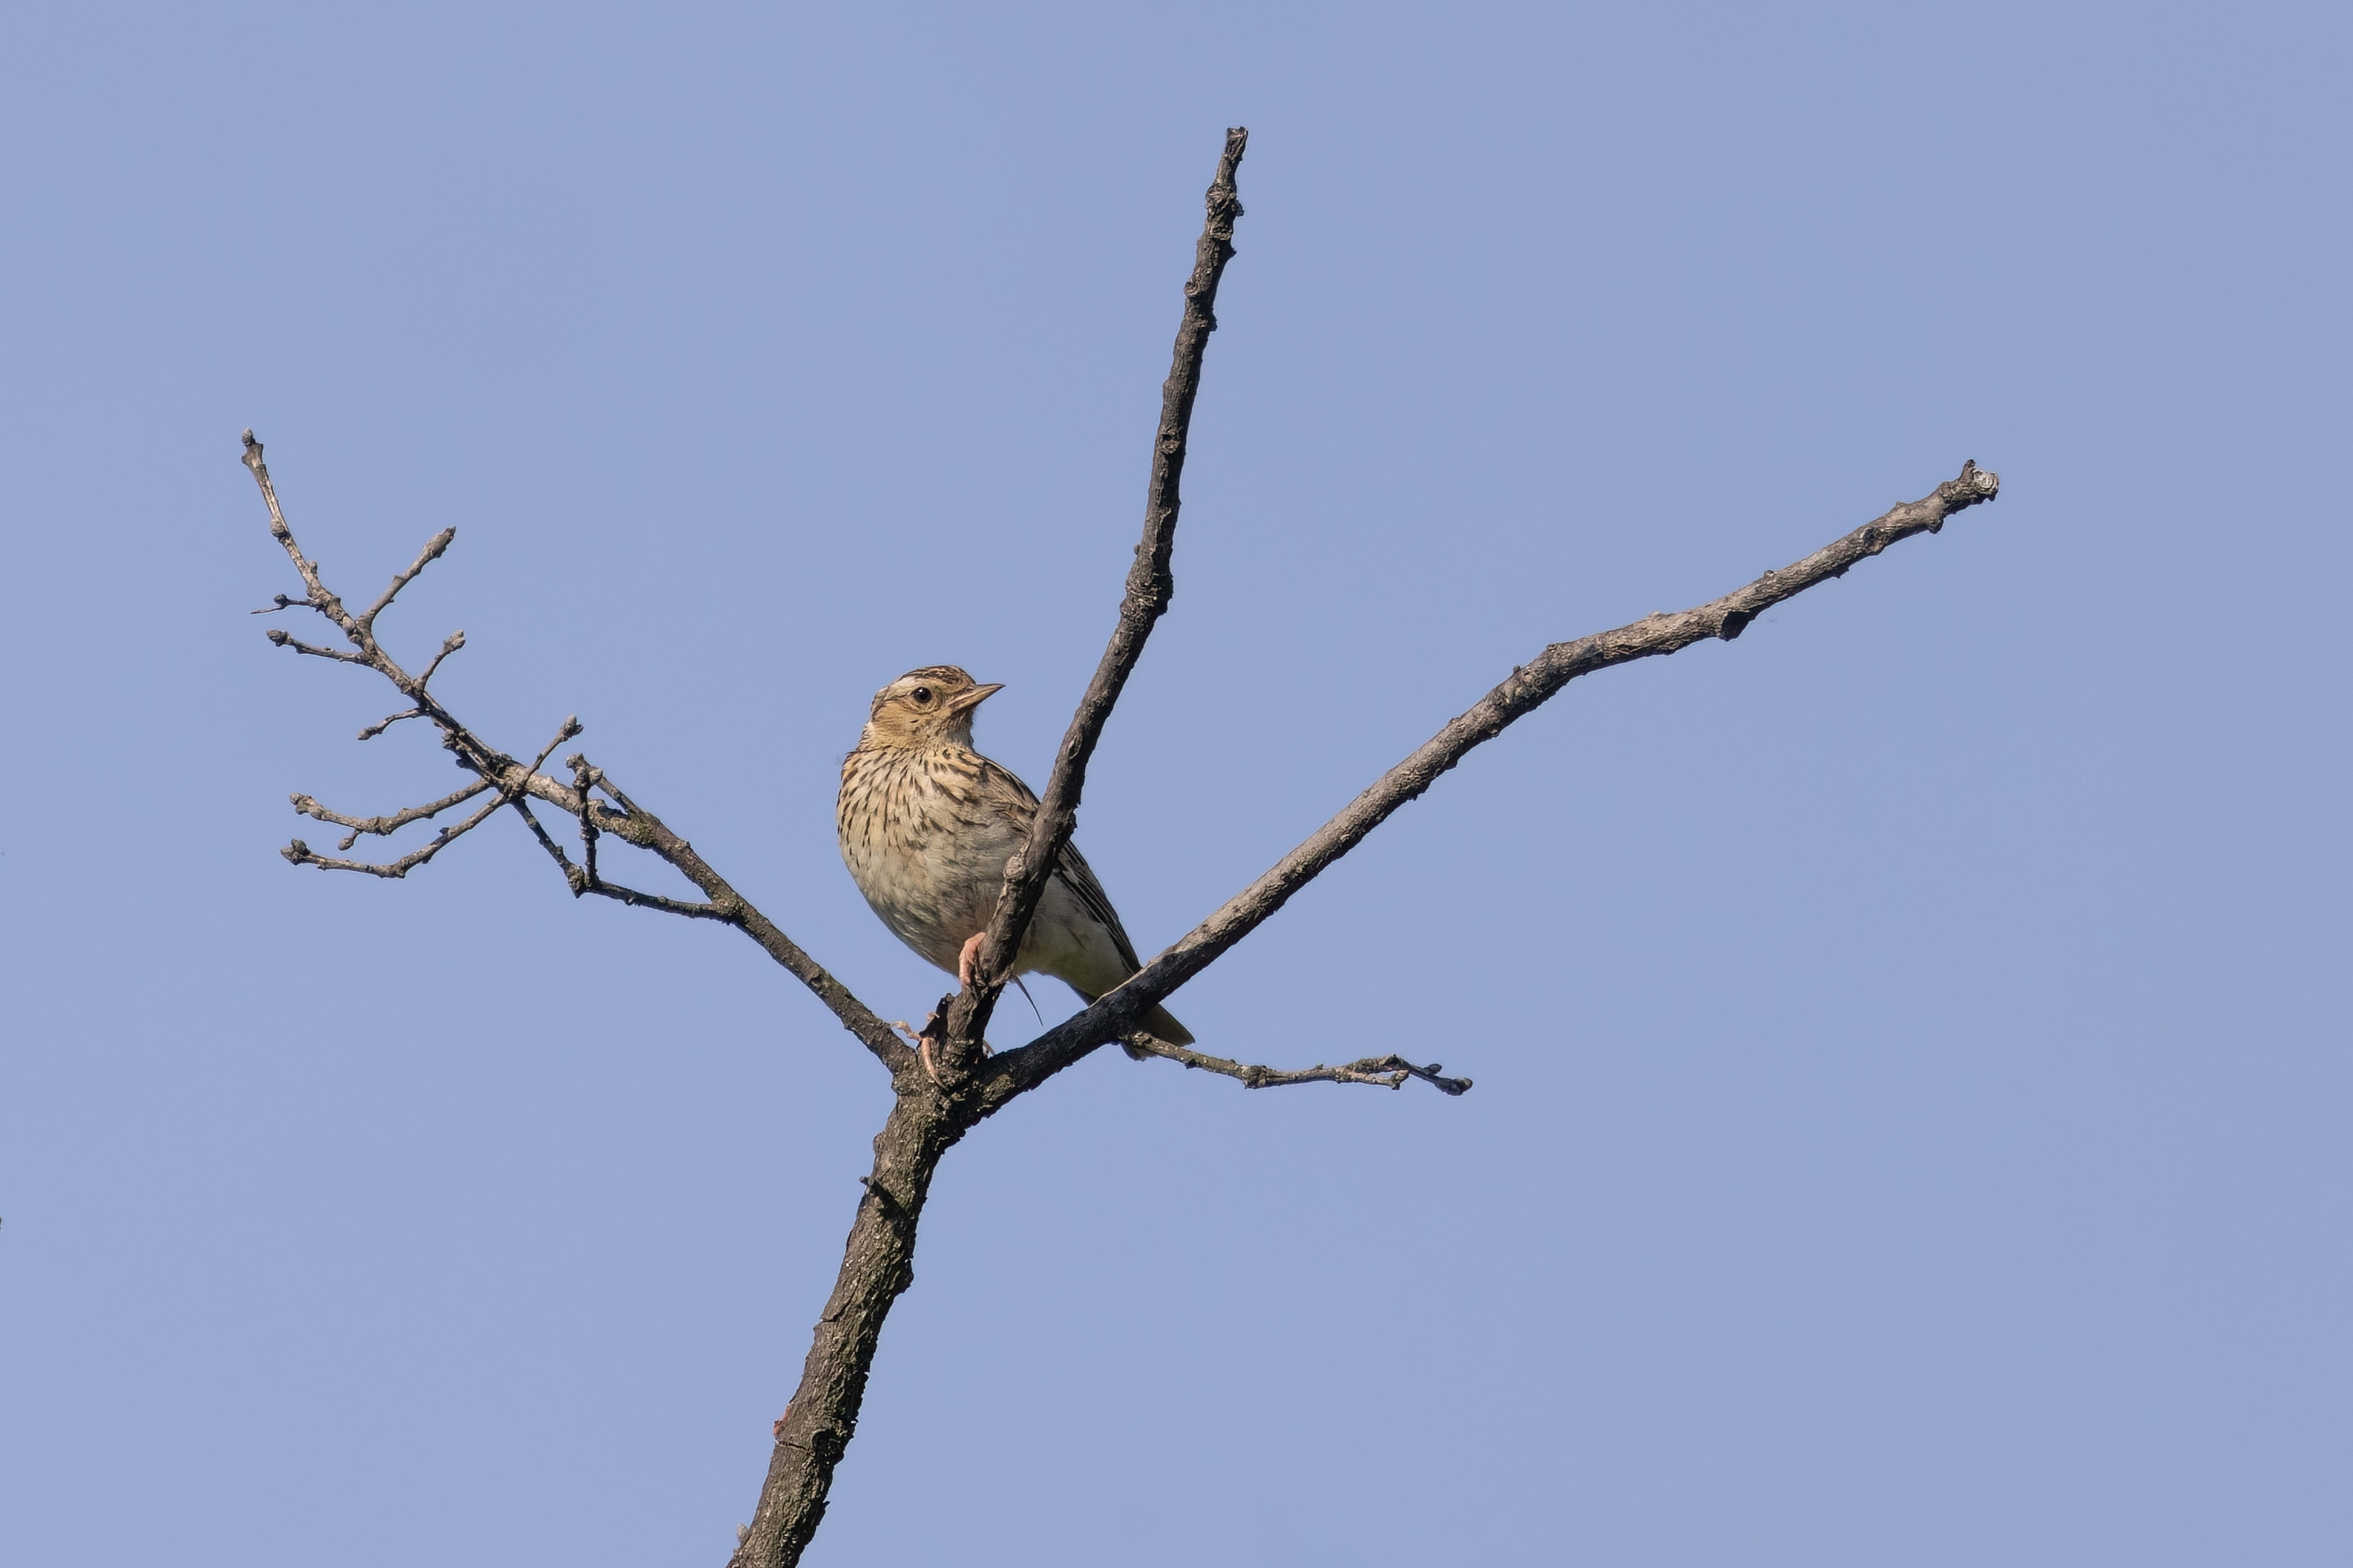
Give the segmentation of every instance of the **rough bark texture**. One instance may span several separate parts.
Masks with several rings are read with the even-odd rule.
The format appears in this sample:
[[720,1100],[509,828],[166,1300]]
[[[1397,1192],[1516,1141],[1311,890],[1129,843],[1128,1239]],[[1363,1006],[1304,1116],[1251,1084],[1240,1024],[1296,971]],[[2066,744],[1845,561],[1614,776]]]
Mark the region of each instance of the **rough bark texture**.
[[837,1281],[815,1330],[798,1388],[774,1429],[774,1447],[754,1517],[742,1533],[731,1568],[763,1568],[797,1563],[823,1519],[835,1468],[853,1436],[882,1325],[896,1298],[911,1286],[917,1225],[938,1161],[968,1124],[954,1115],[920,1065],[911,1065],[894,1077],[895,1104],[874,1142],[874,1163],[854,1218]]
[[[406,586],[449,548],[455,531],[440,532],[362,615],[349,613],[297,544],[251,431],[244,457],[306,594],[278,596],[258,615],[308,608],[342,633],[349,649],[311,646],[272,628],[277,646],[381,674],[410,705],[360,731],[364,741],[411,718],[426,721],[473,783],[422,805],[364,817],[333,812],[304,794],[291,797],[301,815],[348,829],[339,851],[470,805],[471,813],[404,857],[377,863],[318,853],[298,838],[282,852],[295,864],[396,879],[417,868],[503,808],[513,811],[551,857],[573,894],[735,927],[806,986],[891,1073],[895,1104],[879,1135],[833,1291],[816,1327],[797,1389],[775,1427],[770,1462],[753,1521],[743,1531],[732,1568],[789,1568],[822,1521],[833,1473],[855,1431],[880,1335],[893,1300],[911,1285],[917,1225],[941,1157],[980,1121],[1103,1045],[1123,1039],[1141,1052],[1261,1088],[1323,1081],[1398,1088],[1415,1079],[1456,1096],[1472,1084],[1394,1055],[1286,1071],[1169,1045],[1134,1032],[1144,1013],[1219,956],[1460,759],[1583,674],[1715,638],[1732,640],[1764,610],[1999,492],[1997,477],[1970,465],[1923,500],[1903,504],[1807,558],[1709,604],[1548,647],[1373,784],[1332,820],[1123,985],[1019,1048],[989,1057],[982,1039],[1008,968],[1077,810],[1092,751],[1173,588],[1171,560],[1189,420],[1240,205],[1234,184],[1247,133],[1230,131],[1211,187],[1155,439],[1144,531],[1112,637],[1061,746],[1029,844],[1010,864],[972,986],[944,1002],[912,1044],[863,1005],[659,818],[630,798],[583,754],[567,758],[568,783],[540,771],[559,746],[583,731],[571,717],[528,764],[489,744],[431,694],[432,676],[467,640],[453,632],[420,674],[412,676],[376,641],[375,624]],[[599,843],[612,837],[673,867],[703,895],[701,901],[639,890],[605,878]],[[571,817],[579,836],[577,860],[534,814],[534,804]]]

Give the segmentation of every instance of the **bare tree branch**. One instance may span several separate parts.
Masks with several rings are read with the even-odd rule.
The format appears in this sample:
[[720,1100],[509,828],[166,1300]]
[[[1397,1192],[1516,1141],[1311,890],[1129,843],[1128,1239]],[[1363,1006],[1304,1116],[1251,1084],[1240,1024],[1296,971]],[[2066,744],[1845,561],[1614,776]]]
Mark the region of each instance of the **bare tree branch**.
[[1320,1064],[1305,1069],[1289,1071],[1240,1063],[1162,1041],[1145,1033],[1130,1033],[1121,1042],[1136,1050],[1191,1068],[1237,1079],[1250,1089],[1315,1082],[1369,1084],[1396,1089],[1413,1078],[1428,1082],[1451,1096],[1460,1096],[1473,1086],[1471,1079],[1441,1077],[1441,1064],[1417,1066],[1396,1055],[1365,1058],[1333,1068]]
[[323,658],[345,663],[366,665],[371,662],[364,653],[344,651],[322,647],[305,643],[280,628],[272,628],[266,635],[269,640],[276,646],[291,648],[299,654]]
[[426,845],[391,863],[372,863],[317,855],[300,838],[294,839],[280,852],[291,864],[313,866],[322,869],[351,871],[393,879],[404,879],[408,871],[431,860],[442,849],[485,821],[508,801],[502,794],[455,826],[443,828]]
[[[489,818],[501,805],[521,805],[518,795],[531,773],[525,769],[521,776],[501,786],[498,797],[455,827],[445,827],[427,845],[393,863],[376,864],[317,856],[301,839],[293,840],[282,853],[292,864],[365,873],[396,879],[405,877],[407,871],[430,860],[439,850]],[[385,817],[359,820],[342,817],[325,810],[305,795],[291,797],[298,812],[353,827],[339,847],[349,849],[362,833],[389,834],[408,821],[424,819],[491,786],[486,780],[425,807],[414,808]],[[535,769],[560,743],[582,732],[576,715],[568,719],[532,766]]]
[[453,632],[445,641],[442,647],[417,679],[418,687],[428,686],[433,677],[447,658],[464,647],[466,641],[465,632],[461,629]]
[[[300,547],[288,523],[265,461],[262,445],[248,429],[243,458],[268,507],[272,531],[306,584],[307,597],[270,607],[311,607],[343,632],[354,652],[314,648],[273,627],[267,635],[274,644],[375,669],[412,701],[413,709],[383,723],[411,716],[427,718],[440,730],[445,748],[482,783],[444,801],[383,818],[355,819],[327,812],[305,795],[295,798],[298,809],[359,832],[423,819],[488,787],[499,792],[482,809],[412,853],[388,863],[370,863],[319,855],[298,838],[282,852],[293,863],[399,879],[503,806],[534,797],[667,860],[705,893],[708,907],[601,883],[585,889],[628,903],[734,925],[808,988],[894,1075],[916,1058],[885,1024],[736,891],[681,837],[584,764],[582,787],[571,788],[536,771],[561,742],[580,732],[577,718],[568,719],[556,738],[528,765],[487,743],[427,692],[425,678],[412,677],[376,642],[372,623],[405,585],[448,549],[455,531],[438,533],[362,617],[351,615]],[[465,643],[461,631],[447,639],[426,674]],[[590,788],[601,788],[622,805],[618,810],[594,801]],[[569,882],[581,874],[554,851]],[[532,817],[533,830],[552,848],[554,843]]]
[[1801,560],[1710,603],[1672,615],[1655,613],[1631,625],[1549,647],[1396,766],[1280,862],[1119,987],[1029,1044],[994,1058],[981,1098],[990,1111],[1092,1051],[1131,1032],[1142,1015],[1222,954],[1400,806],[1418,796],[1472,750],[1550,699],[1571,679],[1602,668],[1673,652],[1705,638],[1733,640],[1765,609],[1843,574],[1856,563],[1915,533],[1938,531],[1950,515],[1998,496],[2000,478],[1972,462],[1919,501],[1904,503]]
[[1144,527],[1113,631],[1065,735],[1033,821],[1029,843],[1007,865],[1002,889],[967,985],[949,1014],[944,1052],[947,1070],[957,1075],[969,1068],[1062,847],[1073,830],[1091,755],[1153,627],[1173,596],[1172,554],[1192,414],[1209,335],[1216,330],[1215,300],[1225,266],[1233,254],[1234,222],[1242,215],[1235,181],[1248,142],[1247,128],[1232,128],[1205,199],[1206,216],[1178,327],[1155,437]]
[[407,719],[426,716],[421,709],[411,708],[387,716],[384,719],[369,725],[357,733],[356,739],[362,741],[372,739],[386,731],[392,725]]
[[400,590],[427,565],[441,555],[454,540],[456,530],[452,527],[444,530],[428,542],[414,563],[406,570],[396,574],[379,599],[356,619],[360,626],[371,630],[381,613],[391,605]]
[[340,843],[339,848],[350,849],[361,835],[387,836],[412,822],[427,819],[491,787],[489,780],[479,780],[441,799],[418,807],[407,808],[389,815],[364,818],[348,816],[326,809],[310,795],[297,793],[289,797],[298,813],[323,822],[350,828],[353,832]]
[[575,898],[594,893],[626,904],[687,917],[733,923],[734,917],[727,910],[709,902],[694,903],[605,882],[596,873],[593,847],[597,830],[594,826],[595,807],[580,813],[584,841],[588,847],[586,865],[575,865],[530,810],[526,800],[513,803],[535,837],[562,870]]

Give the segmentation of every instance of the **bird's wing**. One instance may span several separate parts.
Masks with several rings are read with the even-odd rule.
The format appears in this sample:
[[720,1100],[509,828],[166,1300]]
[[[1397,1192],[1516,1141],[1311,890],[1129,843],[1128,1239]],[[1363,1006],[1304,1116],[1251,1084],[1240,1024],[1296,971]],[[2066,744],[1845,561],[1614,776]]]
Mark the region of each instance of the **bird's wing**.
[[[1131,974],[1141,967],[1132,943],[1100,882],[1073,843],[1065,842],[1053,876],[1107,931],[1119,956]],[[983,787],[1007,802],[1008,815],[1026,831],[1034,821],[1038,798],[1018,776],[987,758],[981,757]]]
[[977,766],[979,780],[979,792],[987,805],[999,811],[1025,835],[1032,826],[1039,804],[1038,797],[1016,774],[985,756],[970,753]]
[[1055,868],[1055,878],[1075,896],[1084,909],[1107,931],[1123,963],[1131,974],[1141,967],[1132,943],[1101,884],[1074,844],[1065,843]]

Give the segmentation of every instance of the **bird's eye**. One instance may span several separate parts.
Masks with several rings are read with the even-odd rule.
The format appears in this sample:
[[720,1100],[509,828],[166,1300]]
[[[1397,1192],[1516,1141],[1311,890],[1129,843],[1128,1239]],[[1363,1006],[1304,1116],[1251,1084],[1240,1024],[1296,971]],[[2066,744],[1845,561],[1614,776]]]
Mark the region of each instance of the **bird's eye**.
[[933,694],[930,689],[926,687],[917,687],[912,693],[913,700],[919,704],[928,704],[932,700]]

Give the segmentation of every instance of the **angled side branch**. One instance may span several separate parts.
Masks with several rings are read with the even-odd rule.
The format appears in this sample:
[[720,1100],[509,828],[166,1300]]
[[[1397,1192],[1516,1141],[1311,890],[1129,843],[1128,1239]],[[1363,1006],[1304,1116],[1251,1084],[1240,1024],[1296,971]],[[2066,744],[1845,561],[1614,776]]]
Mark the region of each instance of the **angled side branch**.
[[1844,574],[1859,562],[1915,534],[1938,531],[1950,516],[1999,495],[1999,477],[1970,463],[1921,500],[1904,503],[1799,561],[1712,602],[1675,614],[1655,614],[1625,626],[1549,647],[1388,772],[1271,869],[1115,990],[1024,1047],[992,1058],[980,1097],[986,1114],[1103,1045],[1128,1037],[1144,1013],[1218,958],[1406,803],[1417,797],[1468,754],[1584,674],[1640,659],[1671,654],[1701,640],[1735,638],[1767,608]]
[[[443,746],[476,781],[436,802],[366,818],[336,813],[304,794],[291,797],[299,813],[350,830],[338,847],[348,851],[362,835],[386,836],[488,793],[487,803],[417,849],[389,861],[370,862],[319,854],[297,838],[282,852],[292,863],[397,880],[505,807],[512,806],[561,867],[576,898],[592,892],[628,905],[733,925],[754,940],[772,959],[800,980],[896,1076],[914,1057],[887,1025],[738,892],[681,837],[616,788],[583,759],[575,759],[571,786],[539,772],[559,745],[582,732],[577,719],[567,719],[554,739],[527,764],[490,745],[430,693],[427,684],[443,661],[466,644],[462,631],[448,637],[422,675],[410,675],[377,641],[375,624],[405,587],[448,549],[456,531],[443,529],[363,614],[352,615],[300,547],[283,512],[259,442],[248,429],[244,436],[244,457],[269,510],[272,535],[282,545],[306,586],[301,600],[280,595],[262,613],[307,607],[342,632],[350,650],[311,646],[275,627],[266,635],[275,645],[375,670],[412,703],[360,732],[363,741],[407,718],[427,719],[439,730]],[[597,870],[594,844],[604,834],[648,850],[677,869],[706,895],[702,904],[607,883]],[[576,818],[582,828],[585,865],[574,866],[529,809],[533,798]]]
[[973,981],[955,1001],[945,1020],[944,1067],[953,1073],[966,1069],[973,1060],[1060,851],[1072,832],[1092,753],[1155,625],[1173,595],[1172,556],[1192,414],[1209,335],[1216,330],[1215,302],[1223,270],[1233,253],[1234,223],[1242,214],[1235,179],[1249,140],[1246,127],[1231,129],[1205,200],[1206,215],[1192,271],[1184,287],[1185,300],[1155,436],[1144,526],[1113,631],[1059,750],[1025,848],[1008,862],[997,907],[979,952]]

